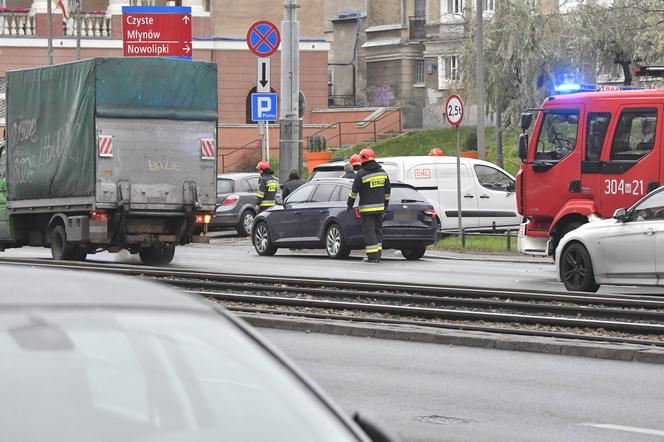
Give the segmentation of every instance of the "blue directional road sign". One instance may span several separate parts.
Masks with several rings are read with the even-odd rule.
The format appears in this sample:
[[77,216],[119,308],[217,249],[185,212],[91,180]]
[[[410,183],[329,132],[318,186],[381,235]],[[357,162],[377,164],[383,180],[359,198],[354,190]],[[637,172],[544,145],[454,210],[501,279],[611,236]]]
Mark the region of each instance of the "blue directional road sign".
[[277,121],[277,93],[252,93],[252,121]]

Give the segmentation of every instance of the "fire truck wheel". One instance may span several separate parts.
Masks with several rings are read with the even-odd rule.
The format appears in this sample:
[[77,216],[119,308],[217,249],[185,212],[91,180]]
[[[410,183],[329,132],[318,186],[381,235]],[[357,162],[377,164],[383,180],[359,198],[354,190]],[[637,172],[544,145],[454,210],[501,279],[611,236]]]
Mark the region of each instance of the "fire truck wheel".
[[582,244],[576,242],[570,244],[563,250],[560,262],[560,272],[561,278],[567,290],[573,291],[596,292],[599,287],[595,280],[590,256],[587,250]]
[[553,259],[555,260],[555,252],[558,245],[561,239],[568,233],[576,229],[585,223],[583,223],[578,221],[574,221],[567,224],[563,226],[559,233],[555,236],[554,241],[553,247],[552,254]]

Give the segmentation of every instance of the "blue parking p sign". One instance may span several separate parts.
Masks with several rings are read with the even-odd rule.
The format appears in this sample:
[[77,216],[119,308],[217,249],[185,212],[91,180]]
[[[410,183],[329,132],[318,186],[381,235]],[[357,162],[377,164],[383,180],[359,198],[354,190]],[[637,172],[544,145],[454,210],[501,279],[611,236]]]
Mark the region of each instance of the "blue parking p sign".
[[277,93],[252,93],[252,121],[277,121]]

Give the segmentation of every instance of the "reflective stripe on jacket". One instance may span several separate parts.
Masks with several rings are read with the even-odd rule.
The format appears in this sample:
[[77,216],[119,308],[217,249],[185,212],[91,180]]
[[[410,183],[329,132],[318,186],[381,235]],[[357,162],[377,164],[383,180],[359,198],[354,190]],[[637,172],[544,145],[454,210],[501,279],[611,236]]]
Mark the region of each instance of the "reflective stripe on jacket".
[[261,177],[259,181],[259,188],[257,194],[257,198],[256,205],[260,207],[271,207],[276,205],[276,195],[278,188],[279,184],[277,179],[269,173],[264,173]]
[[360,213],[379,213],[384,211],[389,203],[390,193],[390,181],[386,172],[374,161],[369,161],[363,165],[363,168],[357,172],[347,203],[349,207],[353,206],[355,200],[359,195],[359,209]]

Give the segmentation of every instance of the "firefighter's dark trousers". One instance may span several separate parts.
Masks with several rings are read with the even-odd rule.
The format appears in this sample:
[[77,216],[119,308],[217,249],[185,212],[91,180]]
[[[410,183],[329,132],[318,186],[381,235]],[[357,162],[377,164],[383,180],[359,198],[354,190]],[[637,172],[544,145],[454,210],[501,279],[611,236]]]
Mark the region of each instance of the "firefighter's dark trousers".
[[373,213],[361,214],[361,228],[368,260],[379,260],[382,249],[382,238],[383,234],[382,230],[383,212]]

